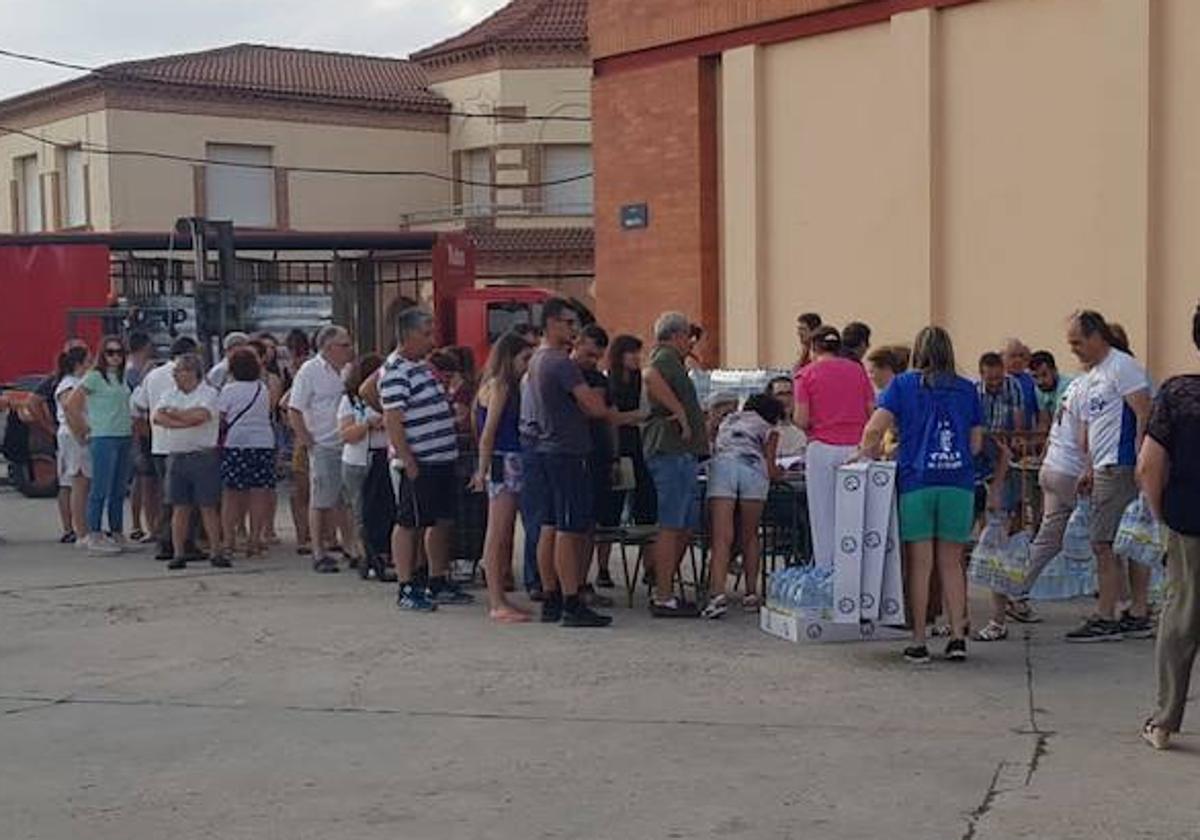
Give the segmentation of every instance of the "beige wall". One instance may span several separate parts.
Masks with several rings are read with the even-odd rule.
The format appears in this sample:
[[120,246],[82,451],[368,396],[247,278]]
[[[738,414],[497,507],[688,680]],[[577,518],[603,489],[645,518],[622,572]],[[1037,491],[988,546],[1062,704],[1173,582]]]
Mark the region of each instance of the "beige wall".
[[1128,328],[1136,350],[1159,376],[1193,363],[1188,324],[1200,292],[1200,246],[1194,231],[1200,224],[1200,57],[1192,47],[1200,37],[1200,3],[1185,0],[982,0],[953,8],[903,13],[882,24],[774,45],[733,50],[722,57],[723,332],[726,364],[783,364],[794,358],[794,315],[816,309],[834,324],[861,318],[876,327],[877,343],[909,339],[920,325],[934,319],[952,329],[963,369],[972,373],[977,356],[1013,333],[1057,353],[1065,367],[1073,366],[1063,336],[1065,318],[1079,306],[1095,307]]
[[[3,193],[0,197],[0,232],[10,233],[15,231],[9,189],[15,174],[14,159],[36,154],[42,174],[59,172],[60,194],[59,202],[65,215],[65,204],[63,164],[55,146],[22,135],[0,134],[0,187]],[[101,110],[22,129],[28,132],[59,143],[76,144],[86,142],[102,145],[108,144],[107,112]],[[109,157],[86,153],[84,160],[88,170],[91,215],[93,227],[104,229],[110,225],[109,202]],[[48,202],[46,224],[50,224]]]
[[[111,144],[125,148],[145,148],[193,157],[205,158],[207,143],[236,143],[273,146],[273,164],[282,167],[308,166],[376,170],[421,170],[450,174],[444,133],[133,111],[111,111],[110,118]],[[307,230],[336,229],[383,230],[396,228],[401,214],[446,206],[451,192],[449,184],[425,178],[324,175],[292,172],[289,177],[290,227]],[[161,229],[194,212],[193,168],[187,163],[139,158],[118,158],[112,162],[113,200],[113,226],[122,229]]]

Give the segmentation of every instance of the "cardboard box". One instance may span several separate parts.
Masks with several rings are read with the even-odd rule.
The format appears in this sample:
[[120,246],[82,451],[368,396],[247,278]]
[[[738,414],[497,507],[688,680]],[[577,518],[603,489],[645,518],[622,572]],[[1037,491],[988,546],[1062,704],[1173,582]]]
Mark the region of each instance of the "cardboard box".
[[903,579],[902,548],[899,532],[899,520],[897,506],[897,499],[893,499],[890,509],[890,514],[885,551],[882,588],[880,603],[880,622],[889,625],[903,625],[906,620]]
[[863,554],[863,538],[869,465],[864,463],[853,463],[838,468],[835,496],[835,514],[834,597],[835,623],[858,625],[861,611],[861,589]]
[[760,611],[760,628],[767,633],[797,644],[866,641],[897,641],[906,638],[908,634],[867,621],[854,624],[837,623],[819,614],[813,614],[809,611],[787,612],[764,606]]
[[860,618],[874,621],[880,617],[880,604],[889,525],[894,504],[896,467],[892,462],[874,462],[868,466],[863,534],[863,554],[860,593]]

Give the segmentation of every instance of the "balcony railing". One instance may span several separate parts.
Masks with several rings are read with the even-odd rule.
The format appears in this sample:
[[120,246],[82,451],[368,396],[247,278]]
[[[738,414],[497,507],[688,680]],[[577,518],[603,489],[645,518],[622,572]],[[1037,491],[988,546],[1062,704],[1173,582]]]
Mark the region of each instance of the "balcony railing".
[[592,217],[595,206],[590,202],[577,202],[527,203],[512,205],[485,204],[467,205],[401,214],[400,227],[405,228],[438,223],[492,219],[502,217],[508,219],[515,218]]

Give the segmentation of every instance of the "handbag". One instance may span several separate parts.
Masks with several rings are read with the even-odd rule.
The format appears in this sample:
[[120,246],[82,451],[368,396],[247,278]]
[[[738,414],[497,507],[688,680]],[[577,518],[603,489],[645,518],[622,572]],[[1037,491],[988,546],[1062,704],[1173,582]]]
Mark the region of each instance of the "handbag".
[[262,392],[263,382],[259,381],[254,395],[250,401],[232,419],[228,421],[221,419],[219,426],[218,439],[218,448],[225,448],[227,435],[230,429],[256,404],[258,399]]

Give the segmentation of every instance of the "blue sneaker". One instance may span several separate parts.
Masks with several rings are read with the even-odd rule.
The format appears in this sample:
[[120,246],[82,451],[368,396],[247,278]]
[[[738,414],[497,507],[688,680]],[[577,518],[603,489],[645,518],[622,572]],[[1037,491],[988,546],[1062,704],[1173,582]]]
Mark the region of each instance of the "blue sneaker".
[[474,596],[466,592],[457,584],[453,582],[448,581],[438,584],[437,588],[426,588],[425,597],[436,604],[449,605],[469,605],[475,602]]
[[429,599],[425,591],[408,584],[399,589],[397,601],[397,607],[401,610],[417,612],[431,612],[436,611],[438,605]]

